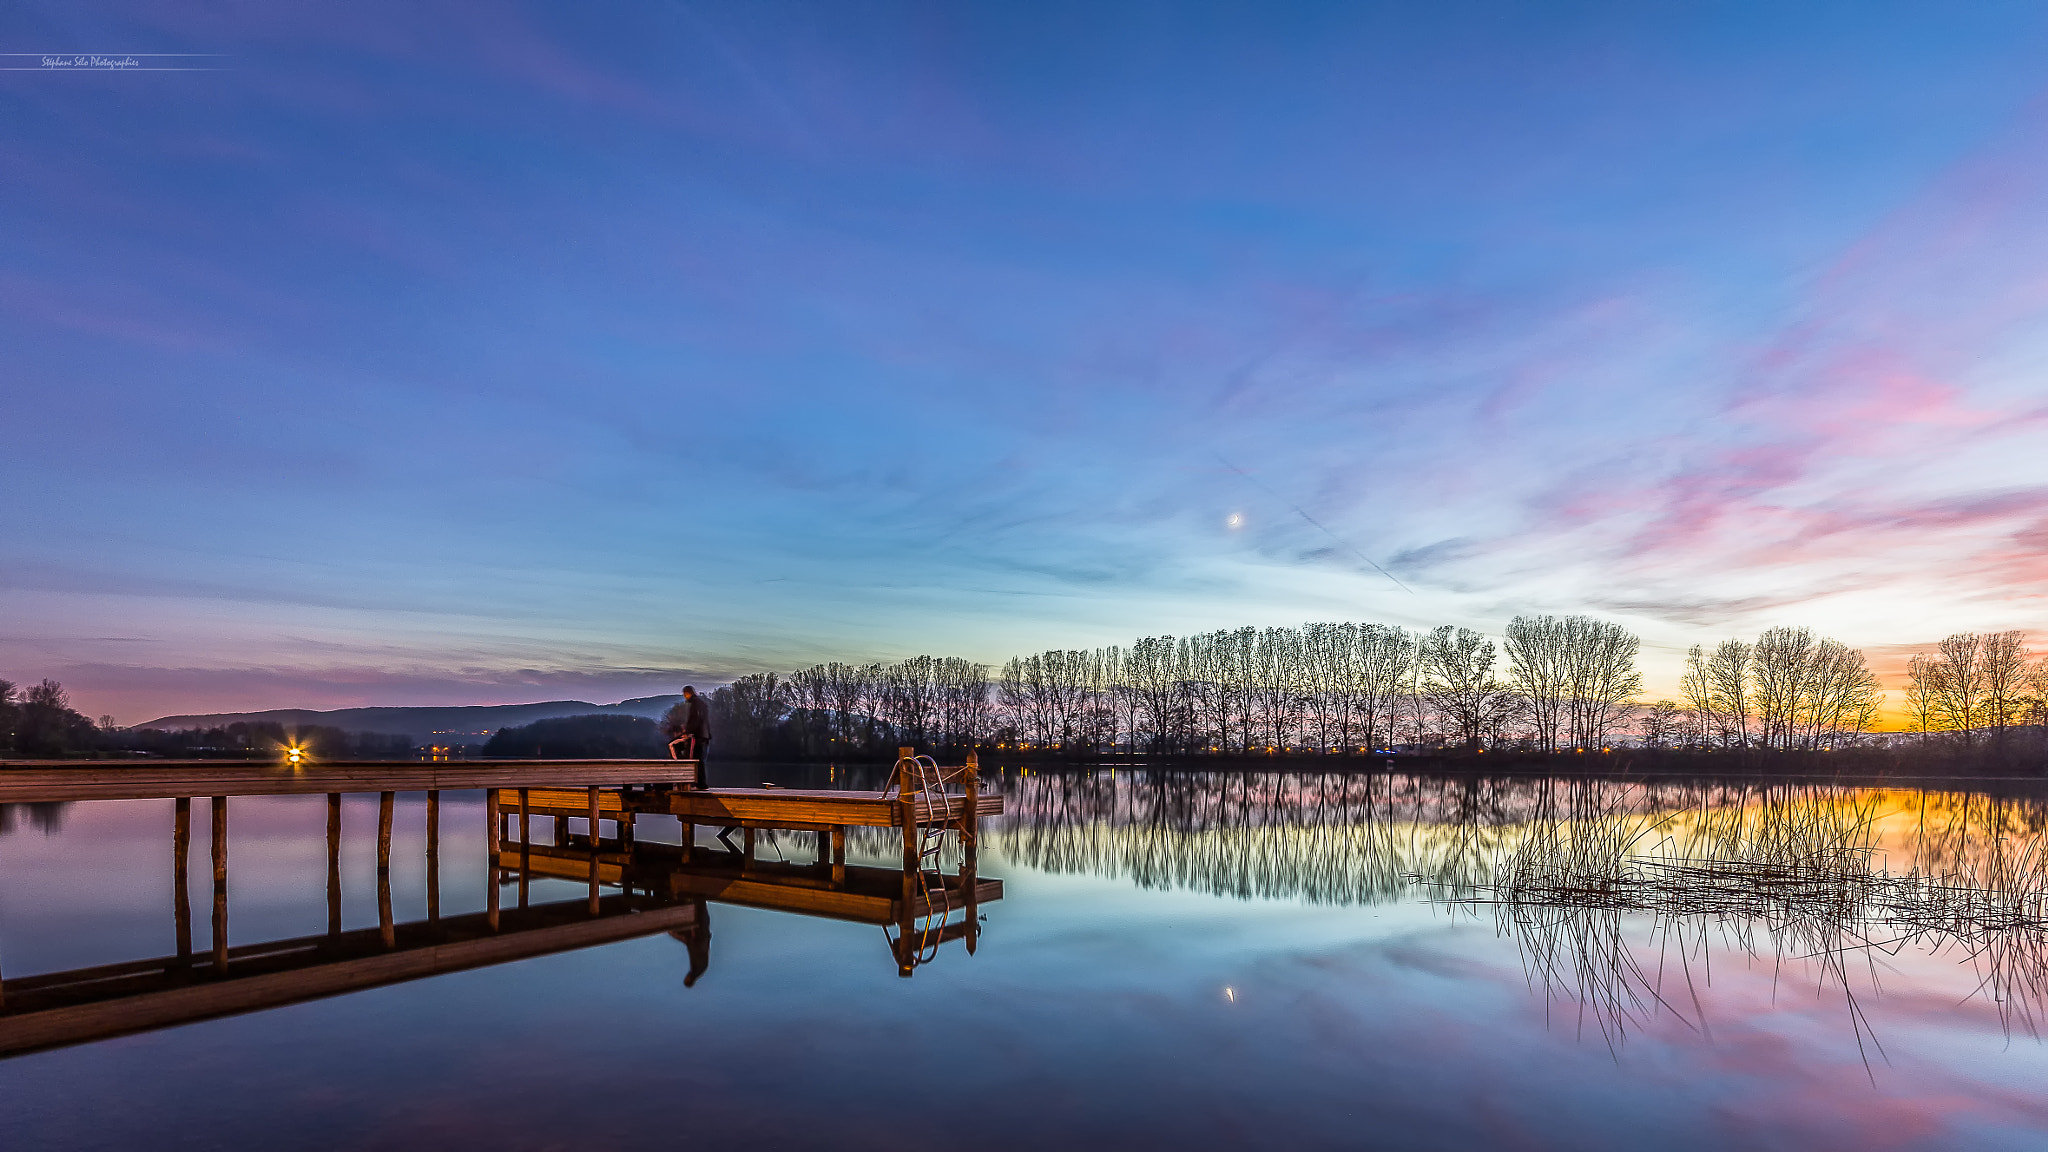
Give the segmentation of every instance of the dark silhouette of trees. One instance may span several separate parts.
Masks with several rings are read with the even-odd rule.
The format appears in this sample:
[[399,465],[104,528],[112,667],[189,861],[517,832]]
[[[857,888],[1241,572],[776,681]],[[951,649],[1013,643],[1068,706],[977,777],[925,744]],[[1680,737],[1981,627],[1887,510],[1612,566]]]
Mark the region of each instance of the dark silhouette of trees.
[[1595,750],[1605,744],[1610,733],[1626,719],[1631,699],[1641,690],[1642,679],[1635,666],[1640,640],[1618,625],[1584,616],[1515,617],[1506,630],[1511,681],[1526,703],[1535,745],[1546,752],[1560,749],[1560,738],[1570,747]]
[[318,760],[371,760],[411,758],[415,748],[409,736],[351,732],[329,726],[312,725],[291,728],[273,721],[241,721],[220,727],[169,732],[153,729],[133,729],[101,734],[104,749],[138,752],[169,758],[274,759],[289,747],[299,747]]
[[1422,694],[1450,729],[1454,729],[1461,748],[1477,752],[1517,710],[1518,703],[1494,676],[1495,646],[1480,633],[1447,625],[1435,629],[1421,641],[1420,654]]
[[2026,721],[2039,724],[2048,705],[2048,661],[2038,665],[2025,645],[2025,632],[2005,631],[1991,634],[1959,633],[1942,639],[1933,654],[1917,654],[1909,661],[1907,698],[1910,717],[1923,742],[1940,732],[1946,742],[1970,749],[1982,741],[2001,751],[2009,740],[2009,728]]
[[90,751],[98,745],[98,730],[91,720],[70,708],[67,694],[57,681],[46,679],[27,691],[15,713],[14,749],[18,754],[28,757],[62,757],[69,753]]
[[9,752],[13,751],[19,714],[19,708],[16,702],[16,685],[10,681],[0,680],[0,752]]
[[1750,721],[1754,707],[1751,680],[1754,645],[1732,638],[1721,643],[1709,655],[1697,643],[1689,650],[1687,667],[1682,686],[1695,717],[1698,742],[1728,748],[1747,748],[1750,743]]
[[499,729],[482,748],[481,756],[497,758],[555,759],[619,759],[654,758],[667,755],[666,741],[657,722],[641,717],[613,714],[593,714],[581,716],[546,719],[523,726]]

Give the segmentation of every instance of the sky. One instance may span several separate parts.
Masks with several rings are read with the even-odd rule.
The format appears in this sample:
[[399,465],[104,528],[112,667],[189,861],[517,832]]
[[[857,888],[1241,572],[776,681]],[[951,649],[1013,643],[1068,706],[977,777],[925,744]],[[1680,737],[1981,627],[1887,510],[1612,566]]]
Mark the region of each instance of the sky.
[[[2034,3],[782,4],[413,3],[11,4],[1,9],[0,276],[0,679],[60,678],[80,709],[130,723],[177,711],[620,698],[825,660],[959,654],[975,660],[1237,626],[1335,619],[1499,630],[1517,613],[1593,613],[1639,632],[1652,694],[1673,692],[1684,647],[1790,623],[1863,647],[1884,671],[1954,630],[2048,629],[2048,10]],[[43,66],[78,53],[133,57],[136,69]]]

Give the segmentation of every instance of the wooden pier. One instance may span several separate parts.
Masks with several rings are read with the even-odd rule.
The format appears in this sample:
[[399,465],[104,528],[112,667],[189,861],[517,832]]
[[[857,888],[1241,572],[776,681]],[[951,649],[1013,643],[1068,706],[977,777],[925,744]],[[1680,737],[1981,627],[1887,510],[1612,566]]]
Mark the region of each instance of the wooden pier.
[[[1001,796],[981,796],[975,764],[945,769],[904,749],[891,790],[875,793],[779,789],[698,789],[700,765],[692,761],[360,762],[286,765],[209,761],[134,764],[0,763],[0,803],[171,798],[176,953],[170,957],[0,980],[0,1057],[227,1015],[667,931],[690,945],[691,981],[708,965],[708,900],[885,926],[900,975],[908,976],[950,940],[976,948],[981,905],[1002,898],[1002,883],[977,877],[979,819],[1002,812]],[[256,945],[228,945],[228,801],[231,796],[326,794],[328,933]],[[440,790],[480,788],[489,795],[487,907],[482,913],[440,916]],[[377,928],[342,931],[340,861],[342,793],[379,792]],[[426,921],[394,922],[390,875],[394,798],[397,791],[426,792]],[[189,881],[191,799],[210,798],[213,895],[210,953],[195,953]],[[845,830],[855,826],[902,828],[902,869],[846,864]],[[754,834],[759,828],[815,832],[818,858],[808,865],[755,861]],[[676,818],[683,833],[680,845],[635,842],[636,819],[658,815]],[[578,880],[589,888],[584,899],[534,904],[529,897],[534,880]],[[742,831],[743,843],[728,851],[695,845],[697,825]],[[937,847],[948,832],[957,835],[963,863],[954,877],[938,868]],[[531,842],[533,816],[551,817],[552,843]],[[516,907],[503,908],[504,888],[516,888]]]
[[969,861],[977,855],[979,820],[1003,813],[1003,798],[980,793],[977,757],[970,753],[964,766],[943,768],[902,748],[890,788],[879,791],[764,788],[676,789],[590,786],[583,789],[499,787],[490,793],[497,837],[514,839],[513,819],[518,819],[516,841],[527,842],[531,817],[544,816],[552,819],[559,837],[566,834],[568,819],[583,819],[590,829],[609,819],[618,825],[622,839],[631,842],[634,821],[641,815],[670,815],[683,824],[682,844],[687,862],[698,825],[743,832],[743,860],[752,860],[753,832],[763,828],[817,833],[820,857],[844,867],[846,830],[850,827],[894,827],[903,830],[906,871],[926,852],[922,839],[932,831],[954,831]]
[[171,799],[187,797],[456,790],[501,787],[650,784],[692,785],[700,780],[699,762],[666,760],[403,761],[357,761],[290,764],[257,761],[163,760],[153,761],[0,761],[0,803],[135,799]]

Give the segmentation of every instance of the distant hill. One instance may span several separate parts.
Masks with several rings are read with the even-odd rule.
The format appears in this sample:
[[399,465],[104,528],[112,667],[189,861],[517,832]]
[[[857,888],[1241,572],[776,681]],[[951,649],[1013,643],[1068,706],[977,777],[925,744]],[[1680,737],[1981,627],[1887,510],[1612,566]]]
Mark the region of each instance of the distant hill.
[[522,727],[502,729],[483,746],[482,756],[500,758],[533,758],[574,759],[657,758],[667,753],[667,743],[659,726],[651,719],[622,714],[598,714],[543,720]]
[[329,710],[281,709],[246,713],[177,715],[159,718],[136,726],[170,731],[217,728],[236,722],[275,722],[291,727],[317,725],[357,732],[407,736],[419,744],[483,744],[500,728],[525,726],[541,720],[601,714],[632,716],[658,720],[681,696],[677,694],[631,699],[604,706],[581,701],[554,701],[512,705],[449,707],[378,707]]

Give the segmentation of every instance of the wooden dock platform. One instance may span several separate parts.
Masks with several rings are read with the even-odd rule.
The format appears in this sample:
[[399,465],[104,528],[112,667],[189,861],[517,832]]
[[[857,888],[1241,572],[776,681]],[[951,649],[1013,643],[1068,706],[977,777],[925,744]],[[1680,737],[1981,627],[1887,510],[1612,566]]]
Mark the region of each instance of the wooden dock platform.
[[148,761],[0,761],[0,803],[133,799],[171,799],[187,797],[455,790],[500,787],[558,786],[693,785],[701,778],[697,761],[657,760],[379,761],[314,762],[294,766],[279,762],[200,760]]
[[[896,928],[887,945],[898,972],[907,976],[945,943],[964,939],[972,953],[980,930],[980,908],[1004,898],[1001,880],[923,872],[907,877],[890,868],[852,865],[836,881],[818,864],[765,863],[744,867],[728,854],[706,851],[687,864],[678,845],[610,841],[590,847],[506,846],[493,858],[487,911],[392,924],[387,876],[380,876],[379,927],[342,931],[336,921],[325,934],[174,955],[0,980],[0,1058],[267,1009],[382,986],[663,933],[675,936],[688,947],[689,983],[708,969],[710,902]],[[599,883],[612,890],[593,903],[578,899],[530,902],[527,893],[536,880],[588,881],[594,861]],[[516,905],[501,908],[500,888],[516,889]],[[438,890],[429,889],[429,907],[439,906]]]
[[[698,762],[647,760],[263,763],[244,761],[0,762],[0,802],[174,799],[171,837],[176,955],[60,973],[0,979],[0,1057],[158,1028],[665,931],[690,944],[691,982],[708,966],[707,900],[885,926],[900,975],[908,976],[948,941],[963,940],[975,951],[982,905],[1002,898],[1002,884],[977,875],[979,820],[1002,812],[1002,797],[981,795],[975,759],[951,769],[903,748],[893,789],[880,793],[787,789],[697,789]],[[256,945],[228,945],[228,800],[234,796],[326,794],[328,933]],[[489,795],[487,908],[482,913],[440,917],[440,791],[483,788]],[[378,791],[376,929],[341,930],[341,795]],[[403,925],[393,919],[390,865],[395,793],[426,792],[427,920]],[[212,897],[211,952],[196,951],[188,878],[192,798],[211,798]],[[902,869],[846,864],[845,830],[855,826],[901,828]],[[752,850],[758,828],[816,832],[817,858],[808,865],[758,862]],[[635,843],[635,821],[644,814],[674,817],[683,832],[681,844]],[[582,881],[589,891],[583,900],[531,904],[533,880]],[[697,825],[742,831],[743,843],[731,852],[695,846]],[[951,832],[963,854],[957,875],[944,875],[937,853]],[[532,816],[551,816],[553,845],[531,842]],[[504,908],[501,887],[516,887],[516,907]]]
[[890,827],[902,829],[906,873],[935,850],[934,833],[956,832],[970,865],[977,853],[979,821],[1003,813],[1003,797],[980,793],[977,756],[970,752],[965,766],[943,767],[905,747],[901,751],[892,788],[880,791],[761,788],[667,788],[590,786],[582,789],[497,787],[489,793],[494,843],[515,840],[529,843],[533,816],[550,818],[558,845],[567,845],[571,820],[584,820],[588,835],[597,836],[605,819],[616,822],[621,840],[631,844],[635,819],[642,815],[670,815],[682,823],[683,862],[689,862],[697,825],[743,831],[746,858],[752,859],[753,832],[763,828],[817,833],[820,856],[843,868],[847,827]]

